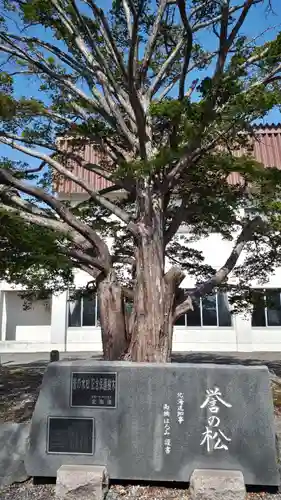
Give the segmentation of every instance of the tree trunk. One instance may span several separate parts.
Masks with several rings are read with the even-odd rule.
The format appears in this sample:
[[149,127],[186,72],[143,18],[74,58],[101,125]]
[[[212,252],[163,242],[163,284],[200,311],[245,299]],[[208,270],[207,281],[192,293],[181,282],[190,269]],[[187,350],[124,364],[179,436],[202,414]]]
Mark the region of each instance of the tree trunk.
[[163,218],[162,201],[160,195],[157,199],[150,197],[148,190],[144,194],[144,198],[140,204],[140,210],[143,214],[139,224],[139,235],[135,240],[136,247],[135,256],[136,274],[133,310],[130,325],[130,344],[127,357],[133,361],[160,362],[170,361],[171,357],[174,314],[176,281],[173,273],[165,275]]
[[137,219],[138,233],[135,237],[135,271],[133,308],[129,318],[127,318],[122,290],[113,270],[98,285],[104,358],[108,360],[125,359],[142,362],[169,362],[171,358],[176,288],[184,276],[182,271],[172,269],[165,275],[163,215],[161,196],[153,199],[148,189],[144,188],[142,194],[139,198],[139,209]]
[[165,274],[159,259],[158,244],[154,241],[143,240],[143,244],[138,250],[137,272],[136,287],[134,301],[134,307],[130,324],[130,330],[131,340],[127,358],[133,361],[154,362],[167,362],[171,361],[174,316],[175,306],[175,297],[176,287],[183,277],[183,273],[178,271]]
[[115,273],[112,269],[106,277],[102,279],[98,285],[98,292],[101,327],[103,350],[104,360],[117,360],[121,358],[128,349],[128,341],[126,331],[126,326],[124,306],[124,300],[121,287],[116,278]]

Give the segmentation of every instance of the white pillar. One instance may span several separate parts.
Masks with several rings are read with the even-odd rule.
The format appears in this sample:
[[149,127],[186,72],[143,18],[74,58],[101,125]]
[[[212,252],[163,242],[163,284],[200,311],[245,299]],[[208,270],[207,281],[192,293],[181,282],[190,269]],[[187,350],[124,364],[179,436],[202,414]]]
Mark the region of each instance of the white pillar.
[[0,338],[1,342],[6,340],[7,320],[7,316],[6,297],[6,293],[3,289],[0,292]]
[[56,295],[52,295],[51,325],[51,340],[52,348],[61,351],[65,351],[66,345],[67,323],[67,302],[68,292],[66,291],[60,294]]
[[3,290],[0,290],[0,341],[4,339],[2,337],[3,325],[2,327],[3,319]]
[[236,336],[236,346],[238,352],[252,352],[252,334],[251,317],[251,313],[242,313],[235,315],[234,322]]

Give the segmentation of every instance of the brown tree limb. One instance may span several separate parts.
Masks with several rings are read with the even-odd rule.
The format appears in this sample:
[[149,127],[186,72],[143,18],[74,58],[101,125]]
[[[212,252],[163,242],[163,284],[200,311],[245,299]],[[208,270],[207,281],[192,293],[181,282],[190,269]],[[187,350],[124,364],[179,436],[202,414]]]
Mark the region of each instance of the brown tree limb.
[[243,9],[237,21],[230,34],[228,38],[228,44],[229,48],[230,48],[237,35],[243,24],[246,18],[251,7],[258,2],[254,0],[245,0],[244,4]]
[[220,77],[223,71],[225,63],[229,48],[228,37],[228,31],[229,9],[229,0],[223,0],[221,11],[220,33],[219,38],[219,50],[217,63],[215,71],[213,78],[214,83],[217,84]]
[[65,236],[69,236],[71,229],[68,225],[58,220],[53,219],[49,217],[42,217],[42,216],[32,212],[31,210],[27,211],[25,207],[21,207],[21,204],[15,204],[18,206],[5,205],[7,204],[0,202],[0,208],[10,213],[15,215],[19,215],[24,221],[58,232]]
[[[60,174],[73,181],[85,190],[90,196],[93,199],[102,206],[107,209],[125,223],[128,224],[128,228],[133,234],[137,234],[137,228],[132,222],[130,215],[106,198],[100,195],[91,189],[89,187],[87,183],[80,179],[68,169],[58,162],[49,156],[43,153],[27,148],[16,143],[11,139],[6,138],[2,137],[0,140],[3,144],[6,144],[17,150],[27,154],[32,157],[38,158],[48,163],[52,167]],[[42,190],[41,194],[41,198],[46,197],[46,193]],[[0,181],[3,173],[1,170]],[[27,186],[24,188],[27,189]],[[31,189],[31,186],[28,188]]]
[[[96,98],[92,98],[84,92],[78,87],[73,84],[70,78],[70,75],[62,75],[57,73],[49,67],[47,61],[41,56],[39,61],[30,56],[29,53],[23,50],[19,47],[13,44],[13,42],[7,37],[5,33],[0,32],[0,38],[12,47],[0,45],[0,51],[7,53],[9,53],[14,56],[20,58],[28,63],[39,71],[44,73],[55,80],[62,90],[68,89],[69,94],[77,98],[82,99],[90,105],[92,109],[98,113],[115,129],[115,123],[103,96],[99,93],[98,89],[91,87],[92,95]],[[131,145],[130,141],[133,138],[129,135],[125,137],[130,145],[134,147],[135,141]]]
[[235,243],[230,255],[223,266],[209,279],[195,288],[190,294],[188,298],[176,307],[175,314],[175,319],[192,309],[192,300],[195,298],[206,295],[212,292],[214,288],[221,285],[226,279],[235,266],[243,250],[248,242],[252,240],[255,230],[256,230],[264,226],[261,217],[257,216],[245,225]]
[[141,67],[140,72],[142,76],[142,81],[146,80],[145,79],[150,62],[156,42],[162,18],[167,4],[167,0],[160,0],[159,6],[157,12],[151,31],[147,44],[145,48],[143,59]]
[[[200,22],[192,26],[193,33],[209,26],[213,24],[215,24],[221,21],[222,14],[220,14],[207,21]],[[234,13],[240,10],[244,7],[245,2],[242,2],[244,3],[229,8],[229,15]],[[253,0],[254,5],[255,4],[263,2],[265,0]]]
[[[3,201],[7,198],[15,205],[13,206],[4,204],[0,202],[0,208],[15,215],[19,215],[21,219],[29,223],[53,230],[65,236],[74,243],[75,247],[72,247],[70,242],[69,242],[61,248],[64,254],[76,258],[81,262],[104,272],[106,268],[102,260],[89,255],[84,251],[89,247],[89,243],[76,232],[66,224],[47,215],[46,212],[32,204],[11,193],[4,193]],[[93,252],[93,248],[90,244],[90,247]],[[2,187],[2,196],[3,194],[3,185]],[[81,248],[80,249],[76,247],[77,245]],[[0,200],[1,198],[1,192],[0,194]]]
[[106,269],[105,268],[100,259],[99,259],[92,257],[86,253],[79,249],[75,248],[71,247],[73,248],[65,248],[64,253],[67,255],[76,259],[80,262],[86,265],[91,269],[93,267],[98,270],[102,272]]
[[[110,256],[107,245],[105,243],[98,235],[98,234],[87,225],[78,220],[67,207],[63,205],[60,201],[49,194],[44,190],[27,183],[16,178],[9,172],[6,170],[0,169],[0,183],[9,185],[44,202],[53,209],[64,222],[68,224],[68,226],[76,231],[92,243],[104,260],[106,266],[108,267],[110,263]],[[53,227],[51,228],[55,229],[61,221],[52,221]],[[41,222],[43,226],[44,222],[47,228],[48,218],[44,218]],[[32,215],[33,218],[38,216]]]
[[50,213],[48,213],[43,209],[28,201],[22,198],[16,194],[16,190],[15,190],[9,186],[5,185],[0,185],[0,199],[9,203],[13,204],[17,207],[24,210],[29,213],[53,220],[54,220]]
[[192,29],[186,14],[186,5],[185,0],[177,0],[177,4],[179,9],[183,25],[184,25],[186,38],[186,44],[184,56],[181,73],[179,83],[179,100],[183,100],[185,95],[185,81],[190,61],[193,43],[193,36]]
[[[127,179],[127,178],[120,180],[122,179],[115,179],[112,173],[107,172],[98,165],[88,163],[82,166],[87,170],[92,171],[106,180],[114,184],[117,188],[122,189],[131,193],[131,194],[135,194],[136,190],[136,185],[135,181]],[[114,190],[114,186],[112,186],[112,190]]]
[[182,269],[176,266],[172,266],[166,273],[164,278],[167,284],[168,283],[173,283],[175,287],[176,286],[180,286],[179,285],[183,280],[185,278],[185,274]]
[[182,199],[181,205],[177,208],[175,215],[174,215],[170,224],[168,228],[164,234],[164,245],[167,246],[169,242],[170,242],[177,232],[185,217],[186,213],[186,210],[185,203]]
[[155,77],[150,87],[147,92],[147,96],[149,100],[153,97],[154,94],[157,89],[158,85],[161,81],[166,72],[171,65],[177,57],[180,51],[184,45],[185,41],[184,37],[180,36],[179,40],[176,46],[169,56],[165,61],[161,67],[159,71]]
[[120,70],[124,77],[126,82],[127,82],[128,77],[124,63],[121,55],[117,47],[113,37],[107,20],[103,10],[97,6],[94,0],[86,0],[86,2],[91,8],[95,16],[100,22],[100,28],[102,33],[104,37],[104,41],[109,49],[118,65]]
[[189,295],[183,302],[176,307],[174,315],[174,322],[182,315],[193,309],[192,299]]
[[199,296],[204,295],[209,293],[217,286],[223,283],[235,266],[243,250],[248,242],[252,240],[255,231],[263,226],[263,222],[261,217],[257,216],[246,224],[238,237],[230,255],[223,266],[208,280],[197,287],[195,289],[193,292],[193,296]]

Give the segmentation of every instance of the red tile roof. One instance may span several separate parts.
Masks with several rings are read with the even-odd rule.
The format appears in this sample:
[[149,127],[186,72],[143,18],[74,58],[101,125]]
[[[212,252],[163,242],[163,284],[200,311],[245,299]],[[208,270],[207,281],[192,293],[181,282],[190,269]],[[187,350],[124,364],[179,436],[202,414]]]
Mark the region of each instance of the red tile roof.
[[[275,167],[281,170],[281,124],[267,124],[263,125],[256,126],[256,138],[253,145],[253,155],[256,160],[261,163],[266,167]],[[229,183],[236,184],[241,182],[241,177],[238,173],[232,173],[229,177]],[[240,150],[234,154],[240,155],[245,154],[245,150]]]
[[[267,124],[256,126],[256,138],[253,147],[253,154],[256,160],[264,164],[265,167],[276,167],[281,170],[281,124]],[[83,166],[79,165],[73,159],[67,162],[72,171],[82,179],[88,183],[92,190],[101,190],[111,185],[111,183],[95,173],[87,171]],[[74,182],[65,178],[60,178],[54,182],[57,193],[61,195],[66,194],[82,193],[85,191]],[[89,143],[81,148],[79,155],[81,154],[82,162],[100,164],[102,157],[101,153]],[[229,175],[229,183],[234,184],[241,183],[241,176],[235,172]],[[68,149],[69,139],[60,139],[59,144],[62,150]],[[246,152],[241,150],[235,154],[241,155]]]
[[[84,145],[79,149],[75,147],[75,155],[80,156],[82,160],[82,165],[79,165],[77,161],[73,160],[68,160],[67,163],[68,168],[77,176],[82,180],[87,182],[90,188],[96,191],[98,191],[110,186],[111,183],[95,173],[83,168],[83,163],[90,163],[99,165],[102,161],[103,155],[89,143],[89,144]],[[65,178],[61,176],[61,177],[55,179],[54,182],[55,189],[58,194],[65,194],[82,193],[85,191],[72,180]],[[60,138],[58,142],[59,148],[64,151],[69,149],[70,140],[68,138],[64,139]]]

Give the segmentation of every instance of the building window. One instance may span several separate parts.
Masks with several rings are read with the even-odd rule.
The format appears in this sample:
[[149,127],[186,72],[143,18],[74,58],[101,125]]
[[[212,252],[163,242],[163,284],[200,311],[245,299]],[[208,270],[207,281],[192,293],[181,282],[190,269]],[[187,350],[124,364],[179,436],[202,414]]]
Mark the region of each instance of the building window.
[[218,292],[199,299],[198,301],[193,303],[194,310],[182,315],[175,323],[176,326],[196,327],[210,326],[223,327],[232,327],[231,315],[227,295],[225,292]]
[[252,302],[253,302],[252,321],[252,327],[260,327],[281,326],[281,297],[280,290],[269,289],[267,290],[257,290],[253,291]]
[[91,297],[81,297],[74,300],[69,300],[68,305],[68,326],[71,327],[96,326],[100,326],[98,306],[97,295]]

